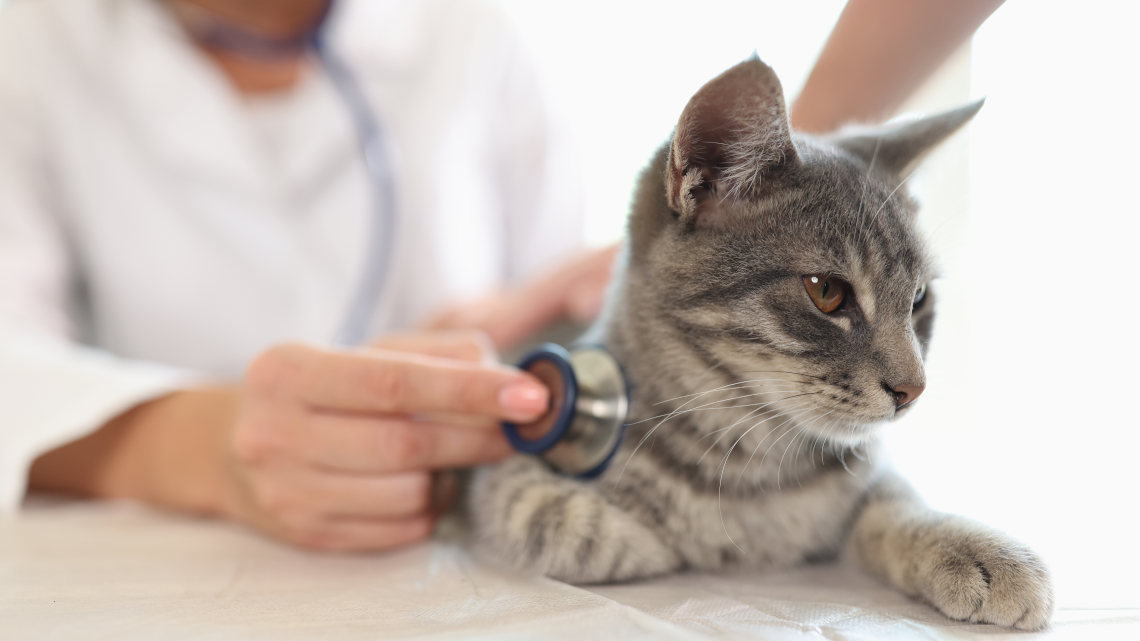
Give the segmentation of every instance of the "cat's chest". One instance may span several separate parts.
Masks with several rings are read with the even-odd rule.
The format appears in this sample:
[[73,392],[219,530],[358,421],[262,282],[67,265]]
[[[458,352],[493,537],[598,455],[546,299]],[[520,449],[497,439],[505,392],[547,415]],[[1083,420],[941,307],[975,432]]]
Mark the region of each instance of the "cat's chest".
[[810,559],[829,556],[840,546],[851,519],[876,471],[872,464],[853,460],[846,468],[822,469],[811,478],[749,493],[731,487],[733,477],[725,478],[722,492],[662,469],[647,457],[642,461],[633,463],[620,480],[606,479],[603,491],[614,503],[636,515],[659,533],[693,567],[710,569],[738,565],[762,568],[787,567]]

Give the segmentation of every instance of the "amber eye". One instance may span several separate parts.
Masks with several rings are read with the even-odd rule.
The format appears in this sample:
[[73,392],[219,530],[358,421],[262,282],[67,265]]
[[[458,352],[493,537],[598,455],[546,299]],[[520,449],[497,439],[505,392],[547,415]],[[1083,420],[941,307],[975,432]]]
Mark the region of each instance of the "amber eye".
[[847,285],[844,281],[834,276],[810,275],[803,278],[805,288],[815,305],[824,313],[832,313],[841,306],[845,298]]
[[924,283],[917,288],[912,305],[912,310],[916,310],[922,306],[927,294],[927,285]]

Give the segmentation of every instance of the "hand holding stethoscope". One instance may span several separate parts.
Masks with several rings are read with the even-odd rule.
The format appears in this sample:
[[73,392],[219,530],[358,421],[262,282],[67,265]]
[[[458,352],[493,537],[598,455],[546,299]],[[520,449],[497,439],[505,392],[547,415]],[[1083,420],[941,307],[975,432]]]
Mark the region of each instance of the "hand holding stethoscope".
[[[291,345],[271,348],[254,362],[237,391],[239,411],[231,421],[223,460],[230,462],[219,511],[287,540],[310,546],[355,549],[391,546],[426,535],[439,508],[440,487],[431,470],[495,460],[509,451],[495,429],[501,419],[509,441],[520,451],[538,454],[564,473],[584,475],[600,473],[619,443],[628,397],[619,367],[599,349],[569,355],[551,346],[524,364],[534,375],[490,364],[469,338],[449,346],[447,335],[435,334],[426,339],[391,338],[366,354]],[[332,4],[328,1],[310,28],[288,39],[268,39],[191,9],[182,17],[192,35],[203,44],[256,57],[295,56],[314,51],[353,119],[371,184],[373,210],[365,266],[336,339],[340,345],[360,345],[368,336],[373,312],[379,303],[396,228],[394,188],[383,130],[347,66],[328,47],[322,32]]]

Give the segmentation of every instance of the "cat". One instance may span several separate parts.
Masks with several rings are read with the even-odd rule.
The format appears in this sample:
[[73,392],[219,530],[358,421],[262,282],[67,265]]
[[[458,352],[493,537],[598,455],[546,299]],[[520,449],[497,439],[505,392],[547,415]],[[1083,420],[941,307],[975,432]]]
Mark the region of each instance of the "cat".
[[656,153],[637,186],[623,251],[605,310],[586,340],[602,344],[622,363],[633,390],[627,432],[613,463],[595,480],[559,476],[534,457],[518,456],[477,474],[468,500],[478,540],[498,556],[569,582],[582,584],[640,579],[687,568],[709,570],[730,566],[779,568],[821,560],[848,560],[908,594],[923,599],[951,618],[1026,629],[1047,627],[1054,609],[1051,582],[1043,561],[1026,546],[971,520],[933,511],[876,455],[878,426],[906,411],[925,389],[924,360],[934,312],[930,261],[915,228],[916,204],[901,190],[906,177],[929,150],[965,124],[982,107],[980,102],[924,119],[815,137],[791,132],[780,83],[771,68],[754,56],[705,84],[686,105],[670,141]]

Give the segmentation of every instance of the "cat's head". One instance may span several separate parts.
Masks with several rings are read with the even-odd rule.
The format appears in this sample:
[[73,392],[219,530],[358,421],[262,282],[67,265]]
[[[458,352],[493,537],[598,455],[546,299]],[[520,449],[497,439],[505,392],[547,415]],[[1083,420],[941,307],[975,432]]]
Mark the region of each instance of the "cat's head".
[[850,130],[823,138],[791,133],[780,83],[768,65],[753,57],[707,83],[686,105],[669,146],[658,155],[665,173],[645,175],[630,223],[629,287],[638,288],[635,314],[649,314],[683,338],[686,347],[734,380],[755,382],[740,392],[768,390],[773,409],[790,416],[812,433],[836,442],[854,444],[867,438],[875,425],[904,411],[922,392],[926,383],[923,361],[932,323],[931,265],[915,227],[916,206],[902,188],[906,178],[925,153],[968,121],[981,106],[981,102],[928,118],[871,129]]

